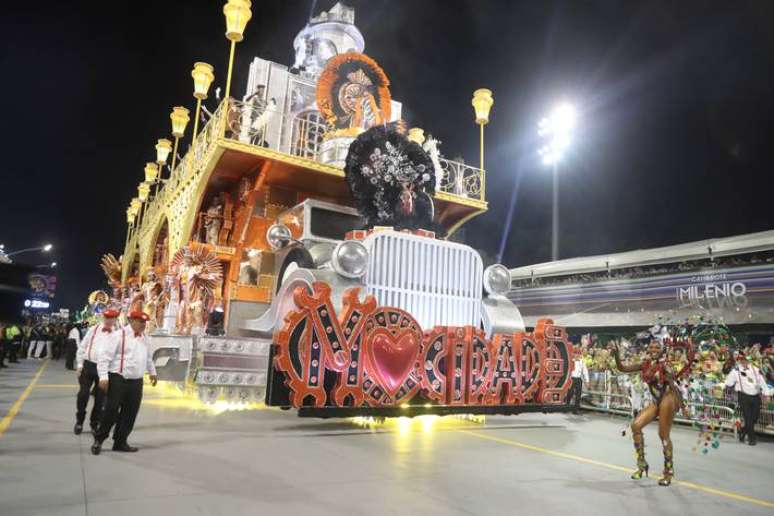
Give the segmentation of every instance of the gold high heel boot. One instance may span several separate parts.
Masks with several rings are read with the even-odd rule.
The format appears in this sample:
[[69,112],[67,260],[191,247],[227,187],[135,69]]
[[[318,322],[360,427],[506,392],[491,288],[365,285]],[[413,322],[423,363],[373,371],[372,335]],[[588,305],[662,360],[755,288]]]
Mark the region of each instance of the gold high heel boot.
[[664,486],[670,486],[674,475],[673,454],[672,445],[671,441],[667,442],[665,441],[663,445],[664,460],[664,464],[663,477],[658,481],[659,485]]
[[633,433],[633,438],[634,446],[637,457],[637,471],[631,475],[631,479],[641,479],[643,475],[648,476],[649,466],[645,459],[644,444],[643,434],[641,433]]

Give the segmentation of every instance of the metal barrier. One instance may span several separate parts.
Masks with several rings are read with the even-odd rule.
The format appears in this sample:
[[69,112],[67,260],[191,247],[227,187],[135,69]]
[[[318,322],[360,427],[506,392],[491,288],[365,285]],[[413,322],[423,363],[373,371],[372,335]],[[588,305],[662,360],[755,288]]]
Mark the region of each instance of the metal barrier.
[[[686,408],[676,415],[675,421],[690,424],[704,424],[710,419],[716,419],[722,430],[729,430],[737,434],[737,422],[742,418],[736,399],[736,393],[724,392],[723,397],[701,396],[697,399],[686,401]],[[582,390],[581,404],[584,409],[626,415],[630,415],[634,404],[631,396],[622,391],[621,382],[622,375],[613,375],[608,372],[592,372],[590,376],[589,386],[593,388]],[[767,407],[761,409],[760,416],[755,428],[758,433],[774,435],[774,411]],[[647,392],[643,398],[648,398]]]
[[[631,397],[625,395],[609,393],[597,391],[582,391],[581,404],[582,408],[589,410],[626,415],[631,415],[632,411],[632,402]],[[602,398],[606,401],[603,406],[598,406],[583,402],[583,396],[590,396]],[[617,398],[625,401],[625,406],[616,406],[610,403],[611,398]]]

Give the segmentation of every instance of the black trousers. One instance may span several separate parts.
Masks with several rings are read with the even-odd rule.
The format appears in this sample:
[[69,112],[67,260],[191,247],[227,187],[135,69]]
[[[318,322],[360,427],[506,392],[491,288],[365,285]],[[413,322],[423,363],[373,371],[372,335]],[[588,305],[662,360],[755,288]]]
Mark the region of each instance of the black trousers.
[[9,352],[8,357],[9,361],[14,363],[18,362],[18,356],[21,345],[21,340],[11,341],[8,345],[9,347]]
[[96,364],[90,361],[84,361],[82,371],[79,380],[80,389],[77,395],[76,406],[77,410],[76,415],[76,422],[82,425],[85,419],[87,404],[92,391],[94,391],[94,402],[90,416],[90,423],[93,428],[97,428],[99,423],[104,403],[105,394],[98,386],[99,379]]
[[572,384],[568,394],[567,405],[573,405],[573,411],[580,411],[580,406],[582,390],[582,378],[572,378]]
[[115,444],[125,444],[129,435],[133,429],[142,400],[143,382],[142,378],[136,379],[126,379],[115,373],[109,373],[109,385],[105,407],[95,439],[101,443],[109,436],[111,428],[116,425],[113,438]]
[[759,394],[754,396],[746,394],[740,391],[738,400],[743,419],[742,433],[745,434],[750,442],[756,442],[756,436],[754,427],[758,420],[760,414],[761,404],[761,398]]
[[74,339],[67,338],[65,346],[66,368],[73,371],[77,350],[77,345]]

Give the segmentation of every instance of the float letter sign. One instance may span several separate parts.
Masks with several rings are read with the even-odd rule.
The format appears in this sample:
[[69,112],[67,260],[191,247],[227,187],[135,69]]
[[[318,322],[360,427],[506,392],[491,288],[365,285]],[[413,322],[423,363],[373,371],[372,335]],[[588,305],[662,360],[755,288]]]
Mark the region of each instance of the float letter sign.
[[359,302],[358,289],[348,290],[344,295],[342,313],[337,314],[331,300],[331,289],[326,283],[314,283],[312,294],[300,287],[293,293],[297,309],[287,315],[284,326],[275,336],[274,362],[270,374],[283,376],[284,396],[270,395],[269,404],[281,404],[296,407],[346,407],[443,406],[467,407],[474,413],[477,407],[507,406],[518,407],[563,405],[571,383],[572,349],[564,329],[545,319],[539,321],[533,333],[517,333],[486,338],[480,329],[472,327],[437,327],[425,332],[410,314],[398,308],[378,307],[372,295]]

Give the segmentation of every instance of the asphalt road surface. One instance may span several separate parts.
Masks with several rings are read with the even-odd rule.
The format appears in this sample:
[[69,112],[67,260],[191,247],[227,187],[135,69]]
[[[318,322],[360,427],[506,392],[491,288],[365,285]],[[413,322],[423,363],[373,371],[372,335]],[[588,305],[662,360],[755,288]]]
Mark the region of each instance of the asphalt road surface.
[[620,436],[626,421],[602,415],[531,414],[509,417],[488,417],[484,422],[450,418],[393,419],[381,424],[350,420],[314,420],[297,418],[294,412],[269,409],[221,412],[180,396],[170,387],[145,385],[145,397],[130,443],[141,448],[136,454],[111,452],[109,440],[101,456],[90,455],[91,435],[73,436],[76,385],[74,373],[65,370],[63,362],[26,360],[0,372],[0,515],[125,515],[142,516],[182,514],[227,515],[383,515],[622,514],[630,516],[639,514],[692,516],[774,514],[774,442],[762,438],[754,448],[724,437],[719,448],[705,455],[692,451],[698,432],[684,426],[674,429],[676,482],[667,489],[656,484],[663,463],[655,424],[645,430],[652,479],[629,480],[635,462],[630,436]]

